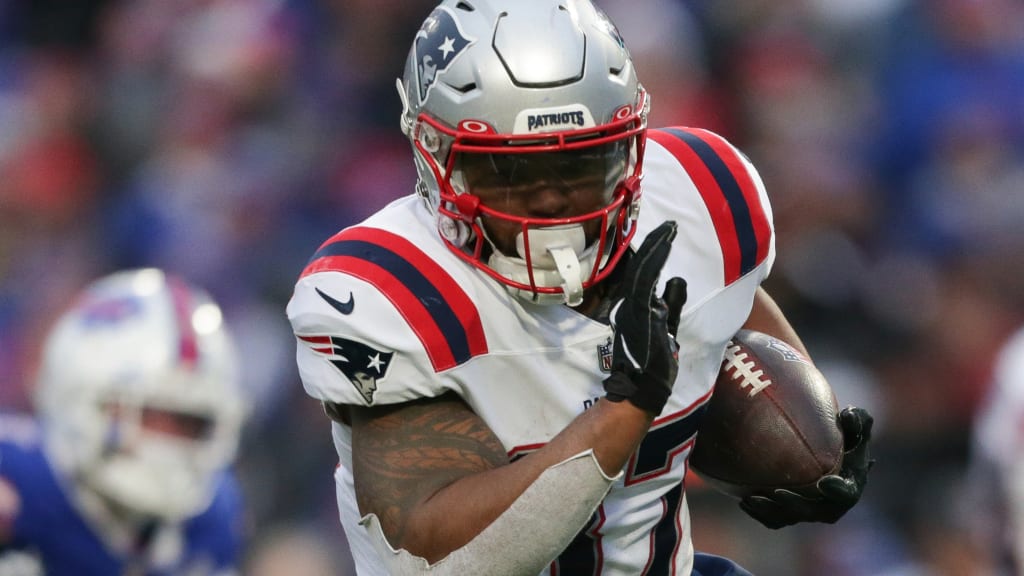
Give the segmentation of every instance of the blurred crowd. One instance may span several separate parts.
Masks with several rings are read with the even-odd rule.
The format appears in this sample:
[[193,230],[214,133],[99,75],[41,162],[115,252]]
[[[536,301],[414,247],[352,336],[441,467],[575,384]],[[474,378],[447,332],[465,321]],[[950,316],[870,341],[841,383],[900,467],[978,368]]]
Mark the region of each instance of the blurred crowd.
[[[998,346],[1024,321],[1024,41],[1024,4],[1016,0],[596,0],[618,25],[653,101],[652,126],[680,124],[710,128],[730,138],[759,166],[773,202],[779,257],[767,286],[787,311],[843,404],[866,406],[876,417],[876,467],[862,505],[836,526],[811,525],[767,533],[723,497],[694,484],[695,547],[728,555],[763,575],[982,574],[983,549],[967,530],[974,509],[964,488],[971,423],[986,391]],[[0,410],[28,411],[41,335],[77,289],[98,276],[127,266],[158,265],[208,289],[221,304],[243,352],[245,378],[255,409],[247,428],[238,465],[248,500],[251,543],[247,574],[342,575],[350,573],[333,494],[334,449],[319,406],[305,396],[294,367],[294,341],[283,311],[294,282],[309,256],[326,236],[414,189],[415,169],[397,122],[401,106],[393,84],[415,33],[434,0],[0,0]]]

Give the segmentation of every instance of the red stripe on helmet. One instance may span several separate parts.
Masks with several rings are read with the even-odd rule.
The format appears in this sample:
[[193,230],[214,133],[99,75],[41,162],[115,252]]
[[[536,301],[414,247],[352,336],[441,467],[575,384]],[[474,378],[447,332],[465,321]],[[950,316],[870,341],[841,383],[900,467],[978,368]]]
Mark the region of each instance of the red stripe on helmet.
[[198,338],[193,326],[191,317],[192,299],[189,289],[184,282],[176,278],[168,278],[168,285],[179,335],[178,352],[179,361],[188,368],[194,368],[197,363],[199,354],[198,347]]

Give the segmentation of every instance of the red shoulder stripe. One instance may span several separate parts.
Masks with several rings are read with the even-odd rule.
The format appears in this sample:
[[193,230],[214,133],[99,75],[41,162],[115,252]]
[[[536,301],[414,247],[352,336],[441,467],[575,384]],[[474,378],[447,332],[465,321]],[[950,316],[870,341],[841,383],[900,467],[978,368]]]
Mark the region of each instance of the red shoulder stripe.
[[442,267],[404,237],[377,228],[355,227],[342,231],[323,244],[302,272],[302,277],[321,271],[341,271],[357,277],[375,286],[394,304],[424,345],[435,371],[441,371],[458,365],[477,355],[486,353],[488,348],[478,309],[465,292]]
[[649,137],[667,149],[677,159],[693,180],[709,212],[721,247],[724,266],[724,283],[728,285],[740,278],[767,258],[771,235],[769,221],[760,200],[757,188],[738,153],[720,136],[705,130],[689,128],[670,128],[649,131]]

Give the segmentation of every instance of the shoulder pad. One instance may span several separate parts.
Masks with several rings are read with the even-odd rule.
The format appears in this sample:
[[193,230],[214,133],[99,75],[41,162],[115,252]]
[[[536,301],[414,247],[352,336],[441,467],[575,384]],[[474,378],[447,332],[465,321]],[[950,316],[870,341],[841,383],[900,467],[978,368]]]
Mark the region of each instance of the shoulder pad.
[[747,158],[721,136],[703,129],[676,127],[649,131],[649,138],[663,147],[675,158],[692,180],[706,207],[719,242],[723,263],[723,284],[729,285],[755,268],[769,257],[773,236],[771,216],[759,177]]
[[[355,388],[360,404],[388,403],[436,393],[440,388],[434,375],[462,364],[488,350],[479,310],[468,294],[429,252],[402,236],[380,228],[361,226],[342,231],[323,244],[303,271],[287,310],[299,345],[300,371],[306,356],[313,364],[329,364]],[[348,396],[309,390],[317,399],[350,403]],[[397,376],[398,388],[382,387],[383,380]],[[310,389],[311,373],[303,372],[303,381]],[[323,381],[323,373],[314,380]],[[410,390],[419,383],[416,393]]]

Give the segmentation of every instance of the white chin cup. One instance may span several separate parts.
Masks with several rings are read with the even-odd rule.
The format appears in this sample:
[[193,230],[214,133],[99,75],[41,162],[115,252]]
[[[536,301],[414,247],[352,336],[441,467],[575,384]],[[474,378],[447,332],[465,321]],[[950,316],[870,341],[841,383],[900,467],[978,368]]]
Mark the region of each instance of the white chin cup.
[[[542,305],[557,304],[579,305],[583,298],[583,279],[593,267],[596,259],[596,244],[587,249],[586,238],[582,225],[575,224],[563,226],[529,229],[530,251],[529,261],[532,265],[533,277],[536,286],[546,288],[561,287],[564,292],[551,294],[540,293],[509,287],[509,291],[519,298]],[[520,232],[515,240],[519,258],[506,256],[495,249],[488,263],[495,271],[512,280],[529,285],[530,277],[527,261],[524,235]]]
[[104,496],[133,511],[156,516],[171,521],[184,519],[199,513],[209,504],[212,494],[212,473],[202,468],[200,456],[188,442],[149,436],[132,452],[121,451],[105,459],[97,466],[85,472],[89,486]]

